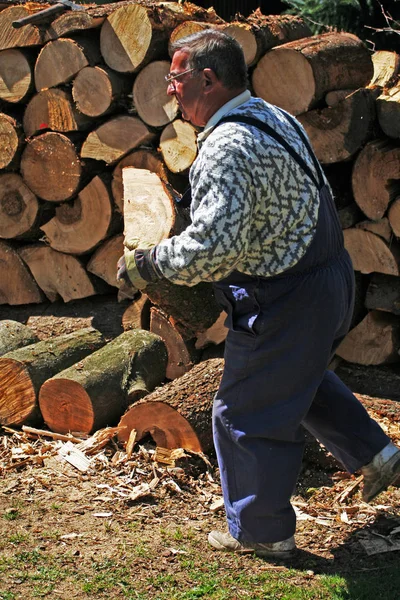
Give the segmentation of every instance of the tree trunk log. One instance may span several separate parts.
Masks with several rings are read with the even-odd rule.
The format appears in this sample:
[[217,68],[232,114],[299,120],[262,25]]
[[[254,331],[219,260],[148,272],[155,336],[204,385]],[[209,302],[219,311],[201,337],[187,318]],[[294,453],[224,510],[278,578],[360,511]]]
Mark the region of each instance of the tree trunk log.
[[389,209],[388,214],[388,220],[392,231],[396,237],[400,237],[400,197],[397,197],[392,203]]
[[38,92],[62,84],[67,83],[73,79],[81,69],[87,66],[92,66],[101,61],[99,49],[93,40],[77,38],[77,40],[65,38],[48,42],[42,49],[36,62],[34,74],[35,80],[35,85]]
[[225,322],[227,315],[225,311],[221,311],[220,315],[213,325],[206,330],[202,332],[197,332],[196,339],[195,348],[199,350],[203,349],[210,345],[216,345],[220,344],[225,341],[226,337],[228,333],[228,329],[225,325]]
[[[275,47],[264,55],[259,61],[252,74],[252,83],[256,95],[296,115],[306,112],[315,106],[329,91],[339,89],[357,89],[369,83],[373,73],[373,66],[369,51],[361,40],[351,33],[326,33]],[[273,87],[270,81],[274,81]]]
[[128,154],[118,162],[113,171],[112,185],[112,191],[115,202],[122,215],[123,211],[123,181],[122,172],[124,167],[134,167],[138,169],[145,169],[157,174],[164,183],[168,183],[168,172],[160,156],[154,151],[143,149],[138,149]]
[[211,420],[212,403],[222,375],[224,363],[223,359],[212,359],[195,365],[192,370],[181,377],[159,388],[132,406],[120,420],[119,426],[127,428],[118,433],[119,440],[126,443],[133,428],[137,431],[137,441],[141,440],[146,434],[150,434],[158,446],[169,449],[182,448],[197,452],[202,451],[208,454],[213,448]]
[[346,229],[354,226],[359,223],[360,219],[363,219],[364,216],[357,204],[354,202],[338,210],[338,214],[341,226],[342,229]]
[[77,110],[74,104],[70,93],[60,89],[48,89],[34,95],[25,109],[23,121],[23,126],[26,136],[30,137],[37,133],[47,129],[58,132],[71,132],[85,129],[91,125],[92,121]]
[[197,137],[195,128],[189,122],[178,119],[166,126],[161,134],[159,147],[166,165],[171,172],[176,173],[187,173],[187,172],[195,159],[197,154]]
[[10,116],[4,113],[0,113],[0,169],[5,169],[12,170],[18,168],[23,142],[23,136],[22,127]]
[[193,34],[212,27],[212,24],[207,22],[187,20],[181,23],[174,28],[169,37],[168,48],[168,52],[171,59],[173,55],[172,45],[176,42],[183,38]]
[[305,128],[317,157],[323,163],[334,163],[347,160],[351,157],[364,145],[371,135],[375,117],[374,94],[370,90],[360,89],[345,98],[334,106],[310,111],[299,116],[298,119]]
[[154,127],[163,127],[172,121],[177,117],[179,110],[178,102],[174,96],[167,96],[167,83],[164,78],[170,72],[170,63],[167,61],[153,61],[141,70],[135,79],[133,86],[133,105],[141,119],[148,125]]
[[354,270],[366,274],[374,272],[383,273],[390,275],[400,275],[399,264],[399,247],[394,243],[389,246],[381,237],[371,232],[356,228],[350,228],[343,231],[345,246],[350,255],[353,265]]
[[99,176],[95,176],[86,187],[81,190],[76,199],[70,202],[61,204],[56,210],[56,214],[54,218],[40,228],[45,234],[46,242],[56,251],[79,255],[92,251],[109,236],[122,228],[121,216],[114,213],[113,205],[107,185]]
[[398,316],[400,315],[400,278],[376,273],[372,277],[366,292],[365,305],[367,309],[384,311],[392,313]]
[[11,24],[17,20],[29,16],[33,13],[38,12],[47,6],[36,3],[28,3],[23,6],[11,6],[5,9],[0,12],[0,50],[15,48],[20,48],[41,45],[44,41],[44,34],[39,28],[33,25],[27,25],[19,29],[15,29]]
[[51,302],[55,302],[60,297],[66,302],[84,298],[95,295],[97,291],[81,262],[75,257],[71,255],[58,252],[45,245],[35,244],[31,244],[20,249],[19,254],[23,260],[28,266],[40,288]]
[[37,401],[39,390],[45,381],[60,371],[76,363],[105,344],[100,332],[92,328],[88,328],[72,333],[42,341],[6,354],[0,358],[0,424],[9,425],[37,424],[41,419],[40,412]]
[[388,218],[384,217],[384,218],[374,221],[364,220],[356,224],[356,228],[371,232],[379,236],[383,239],[390,245],[393,236],[393,232]]
[[53,40],[62,37],[66,37],[75,32],[80,32],[100,27],[107,16],[92,16],[93,10],[96,11],[96,8],[92,9],[87,9],[84,11],[69,11],[65,12],[55,19],[46,29],[46,40]]
[[352,178],[352,183],[354,198],[359,207],[370,220],[377,220],[383,217],[390,202],[399,195],[399,186],[398,182],[400,166],[400,149],[386,139],[379,139],[370,142],[361,150],[354,164]]
[[93,131],[88,136],[82,146],[81,153],[81,158],[89,158],[110,164],[114,164],[126,154],[138,146],[152,142],[156,137],[139,118],[127,115],[120,115],[109,120]]
[[34,88],[32,60],[27,53],[17,49],[9,49],[0,52],[0,98],[10,103],[24,103]]
[[124,253],[123,238],[123,234],[118,234],[105,241],[94,253],[90,259],[86,267],[86,270],[107,282],[110,286],[119,287],[116,277],[117,273],[117,263],[119,259]]
[[129,82],[126,78],[108,67],[99,65],[93,67],[89,66],[85,67],[79,71],[73,82],[72,95],[78,110],[83,114],[93,118],[103,116],[112,111],[121,97],[128,93],[130,87]]
[[168,361],[166,369],[166,377],[171,380],[175,379],[182,376],[192,368],[194,363],[198,361],[200,355],[195,350],[194,344],[192,340],[186,342],[182,337],[177,328],[168,319],[162,312],[155,307],[150,308],[150,331],[155,334],[161,337],[165,344],[168,355]]
[[39,339],[33,331],[28,327],[19,322],[11,320],[2,320],[0,323],[0,356],[18,349],[35,343],[39,341]]
[[21,239],[33,237],[39,233],[38,225],[40,221],[40,216],[46,212],[44,208],[40,206],[36,197],[26,185],[18,174],[14,173],[2,173],[0,176],[0,238],[6,239],[19,238]]
[[350,331],[337,349],[336,354],[348,362],[365,365],[380,365],[399,361],[400,335],[400,325],[399,321],[395,316],[388,313],[377,311],[370,311],[364,319],[354,328]]
[[[187,2],[182,5],[175,2],[164,2],[151,5],[126,4],[111,13],[103,24],[101,29],[100,40],[101,52],[107,65],[119,72],[137,72],[150,62],[163,57],[167,52],[169,35],[180,22],[193,19],[222,22],[213,11],[207,11]],[[132,31],[136,32],[133,37]]]
[[395,86],[389,89],[385,89],[382,94],[378,97],[376,102],[378,118],[379,123],[382,130],[389,138],[400,138],[400,83],[397,83]]
[[151,304],[146,294],[142,293],[139,297],[135,298],[128,308],[125,311],[122,317],[122,326],[125,332],[132,329],[137,329],[150,330],[150,310]]
[[39,288],[27,267],[18,254],[11,245],[0,241],[0,304],[19,305],[24,304],[39,303],[43,301],[43,296]]
[[400,70],[400,57],[396,52],[383,50],[381,51],[377,51],[372,54],[372,59],[374,70],[373,76],[370,85],[371,87],[375,86],[383,88],[390,86],[394,81]]
[[45,382],[40,391],[39,404],[44,420],[50,429],[59,433],[76,432],[90,433],[108,425],[113,426],[122,415],[129,402],[152,390],[163,381],[165,376],[166,352],[164,345],[159,337],[141,330],[126,331],[96,352],[83,359],[80,363],[60,372]]
[[40,198],[53,202],[67,200],[76,195],[80,186],[82,171],[82,166],[75,146],[69,138],[61,133],[47,132],[28,141],[21,158],[21,173],[24,180],[31,190]]

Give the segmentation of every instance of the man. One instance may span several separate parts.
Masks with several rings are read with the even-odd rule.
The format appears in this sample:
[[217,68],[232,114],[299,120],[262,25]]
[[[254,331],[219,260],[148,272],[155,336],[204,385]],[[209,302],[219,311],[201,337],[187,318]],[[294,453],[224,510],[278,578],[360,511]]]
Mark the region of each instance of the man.
[[295,514],[290,501],[301,466],[303,446],[303,425],[319,439],[351,473],[361,469],[364,475],[363,499],[369,501],[395,480],[400,472],[400,452],[335,374],[326,370],[333,353],[348,330],[353,308],[354,285],[352,264],[343,246],[343,236],[326,179],[300,124],[286,112],[249,95],[246,68],[241,48],[230,36],[208,29],[176,42],[168,82],[168,93],[176,97],[184,119],[203,129],[198,137],[199,153],[190,170],[192,224],[182,233],[151,248],[127,249],[118,273],[121,280],[127,275],[134,286],[143,289],[149,281],[165,278],[179,285],[194,285],[202,281],[213,281],[216,297],[228,315],[224,374],[214,402],[213,429],[229,532],[210,532],[209,543],[218,550],[255,551],[258,555],[285,557],[294,549]]

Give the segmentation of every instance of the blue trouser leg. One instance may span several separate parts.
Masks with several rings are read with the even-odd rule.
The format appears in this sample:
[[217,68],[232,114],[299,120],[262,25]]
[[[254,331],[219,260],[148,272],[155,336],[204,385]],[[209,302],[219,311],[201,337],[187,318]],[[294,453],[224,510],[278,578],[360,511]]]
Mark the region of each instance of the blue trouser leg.
[[242,541],[265,542],[280,541],[291,536],[295,529],[295,515],[290,501],[301,466],[303,447],[303,423],[318,438],[352,471],[365,464],[390,441],[381,428],[370,418],[361,404],[335,375],[325,370],[333,350],[346,332],[352,307],[348,277],[352,277],[351,265],[338,259],[330,265],[307,274],[273,282],[263,281],[246,295],[241,288],[232,294],[220,286],[219,293],[224,295],[230,328],[226,343],[224,375],[214,403],[213,420],[214,440],[219,464],[229,530],[234,537]]

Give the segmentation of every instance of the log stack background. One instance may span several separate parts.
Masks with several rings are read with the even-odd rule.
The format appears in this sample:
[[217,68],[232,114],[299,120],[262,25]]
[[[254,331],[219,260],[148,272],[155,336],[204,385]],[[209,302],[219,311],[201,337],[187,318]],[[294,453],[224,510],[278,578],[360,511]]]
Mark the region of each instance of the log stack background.
[[[74,301],[101,294],[118,294],[116,264],[123,251],[124,227],[123,178],[127,187],[138,190],[132,219],[138,221],[138,231],[149,212],[163,223],[153,242],[184,228],[188,215],[174,203],[186,188],[188,171],[197,153],[195,128],[181,119],[175,99],[167,96],[164,76],[170,71],[170,42],[207,27],[221,27],[241,42],[249,69],[251,92],[293,113],[304,126],[333,188],[346,242],[353,261],[358,288],[352,329],[336,353],[344,362],[338,371],[350,363],[373,369],[399,363],[400,335],[400,107],[399,58],[394,51],[371,52],[356,36],[342,31],[313,36],[301,17],[263,15],[258,9],[247,18],[238,16],[228,24],[211,9],[206,10],[190,3],[127,1],[100,6],[84,5],[81,12],[64,12],[52,22],[15,28],[12,23],[44,8],[45,4],[1,5],[0,23],[0,304],[11,306]],[[184,374],[206,355],[203,349],[223,342],[226,331],[209,285],[188,288],[149,286],[145,295],[127,301],[122,323],[124,329],[148,329],[165,340],[168,356],[165,374],[170,381]],[[47,390],[63,381],[56,373]],[[151,207],[151,198],[157,188],[157,202]]]

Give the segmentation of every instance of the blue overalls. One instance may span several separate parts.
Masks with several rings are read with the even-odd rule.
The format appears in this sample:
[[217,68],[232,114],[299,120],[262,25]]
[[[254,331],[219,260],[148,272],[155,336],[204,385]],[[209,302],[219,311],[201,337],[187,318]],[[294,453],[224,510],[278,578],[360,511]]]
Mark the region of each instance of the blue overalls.
[[[293,267],[280,275],[267,278],[254,277],[235,272],[225,279],[214,284],[216,298],[228,315],[226,324],[229,328],[225,349],[225,368],[219,389],[214,400],[213,421],[214,441],[219,464],[228,525],[232,536],[242,542],[275,542],[289,538],[295,532],[295,514],[290,501],[300,471],[304,446],[303,426],[307,429],[352,473],[369,462],[390,440],[342,381],[327,367],[337,347],[347,333],[352,315],[354,298],[354,273],[350,258],[343,244],[343,235],[329,188],[324,182],[322,171],[305,136],[293,122],[312,155],[318,174],[319,182],[304,161],[310,175],[320,190],[320,208],[315,236],[304,257]],[[268,132],[283,145],[288,143],[275,133]],[[243,117],[234,116],[222,120],[245,121]],[[264,124],[257,121],[262,130]],[[303,160],[295,154],[299,163]]]

